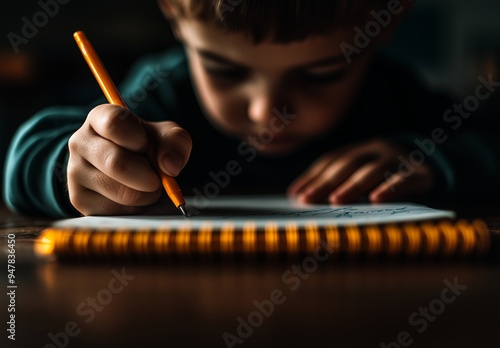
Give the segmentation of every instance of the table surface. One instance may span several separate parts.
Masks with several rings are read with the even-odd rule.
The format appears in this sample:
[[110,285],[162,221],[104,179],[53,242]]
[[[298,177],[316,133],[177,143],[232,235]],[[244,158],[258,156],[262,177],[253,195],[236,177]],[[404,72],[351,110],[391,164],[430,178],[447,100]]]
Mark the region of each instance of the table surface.
[[[498,263],[466,260],[458,261],[407,262],[322,261],[316,269],[292,280],[289,276],[293,266],[301,266],[301,259],[276,262],[232,263],[223,262],[143,264],[119,263],[94,264],[43,262],[32,257],[33,240],[52,221],[42,218],[17,216],[0,207],[0,244],[3,263],[0,274],[0,284],[7,293],[7,234],[16,234],[15,343],[7,338],[9,295],[2,296],[0,309],[3,325],[0,347],[141,347],[145,346],[204,347],[307,347],[311,346],[340,347],[498,347],[500,343],[499,317],[500,271]],[[454,207],[460,217],[484,219],[496,233],[500,224],[500,207],[490,206]]]

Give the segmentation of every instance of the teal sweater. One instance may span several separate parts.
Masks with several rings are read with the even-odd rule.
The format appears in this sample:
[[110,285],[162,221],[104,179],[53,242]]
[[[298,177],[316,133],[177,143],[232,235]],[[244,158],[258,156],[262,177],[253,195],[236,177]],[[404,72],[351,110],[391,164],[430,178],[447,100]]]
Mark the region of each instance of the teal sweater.
[[[262,193],[280,193],[320,155],[347,143],[377,137],[385,137],[414,152],[413,161],[422,158],[436,168],[439,175],[439,189],[436,196],[454,199],[497,190],[500,165],[500,141],[486,114],[477,111],[467,118],[445,112],[455,104],[443,96],[430,94],[412,74],[400,67],[379,60],[373,64],[364,85],[351,109],[342,122],[328,134],[309,143],[292,153],[270,157],[258,153],[243,139],[236,139],[220,132],[205,118],[192,86],[184,51],[180,46],[160,55],[143,59],[132,70],[120,89],[130,109],[136,114],[149,121],[173,120],[187,130],[193,138],[193,151],[189,162],[177,180],[186,196],[196,196],[199,206],[218,194],[241,192]],[[105,103],[104,99],[86,106],[76,107],[53,107],[40,111],[18,129],[10,146],[5,165],[4,186],[5,199],[9,207],[17,212],[63,217],[78,215],[69,200],[66,182],[66,169],[68,158],[68,139],[83,123],[90,110],[100,103]],[[437,128],[444,130],[439,139],[447,138],[440,144],[423,140],[431,137]],[[286,115],[285,105],[275,107]],[[402,161],[402,170],[411,170]],[[411,164],[413,159],[405,158]],[[233,170],[226,170],[229,164]]]

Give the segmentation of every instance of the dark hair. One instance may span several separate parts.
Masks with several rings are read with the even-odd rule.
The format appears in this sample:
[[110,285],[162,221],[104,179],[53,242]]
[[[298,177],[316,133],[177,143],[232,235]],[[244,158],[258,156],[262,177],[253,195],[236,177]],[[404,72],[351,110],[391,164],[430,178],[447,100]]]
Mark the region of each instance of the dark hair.
[[170,18],[175,26],[175,18],[193,18],[212,24],[217,28],[233,33],[246,34],[255,44],[268,39],[277,43],[285,43],[302,40],[311,35],[319,35],[332,32],[338,28],[356,24],[367,19],[371,10],[378,10],[387,5],[388,0],[159,0],[165,2],[172,8],[174,13]]

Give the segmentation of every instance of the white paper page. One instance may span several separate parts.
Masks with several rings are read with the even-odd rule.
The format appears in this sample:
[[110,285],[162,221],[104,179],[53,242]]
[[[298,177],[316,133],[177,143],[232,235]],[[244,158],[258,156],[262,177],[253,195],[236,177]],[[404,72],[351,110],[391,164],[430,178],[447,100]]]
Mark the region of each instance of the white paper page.
[[232,196],[213,198],[206,207],[202,208],[193,203],[193,199],[186,198],[187,205],[198,210],[200,215],[185,218],[177,210],[174,215],[157,216],[157,215],[90,217],[83,217],[58,221],[53,225],[59,227],[80,227],[102,229],[112,229],[121,228],[136,229],[141,228],[156,229],[167,228],[171,229],[186,228],[193,230],[209,225],[213,228],[218,229],[225,225],[230,224],[239,229],[248,223],[252,223],[259,227],[263,227],[270,223],[274,223],[279,227],[284,227],[292,222],[302,227],[313,222],[319,226],[330,224],[338,226],[376,224],[444,218],[455,218],[454,212],[433,209],[425,206],[408,203],[384,204],[321,205],[303,204],[288,199],[282,196]]

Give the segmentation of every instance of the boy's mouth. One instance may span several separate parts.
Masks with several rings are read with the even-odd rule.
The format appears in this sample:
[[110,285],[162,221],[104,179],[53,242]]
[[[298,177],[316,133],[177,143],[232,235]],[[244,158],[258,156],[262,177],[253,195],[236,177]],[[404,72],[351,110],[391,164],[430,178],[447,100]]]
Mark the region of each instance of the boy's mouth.
[[295,148],[298,142],[298,138],[288,135],[277,135],[271,136],[271,134],[262,134],[259,133],[250,135],[247,139],[250,145],[257,149],[259,152],[268,153],[280,153],[287,152]]

